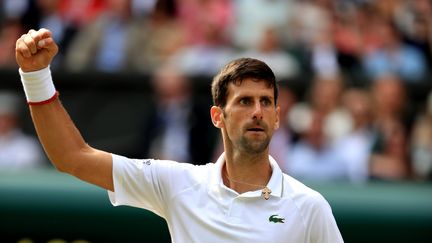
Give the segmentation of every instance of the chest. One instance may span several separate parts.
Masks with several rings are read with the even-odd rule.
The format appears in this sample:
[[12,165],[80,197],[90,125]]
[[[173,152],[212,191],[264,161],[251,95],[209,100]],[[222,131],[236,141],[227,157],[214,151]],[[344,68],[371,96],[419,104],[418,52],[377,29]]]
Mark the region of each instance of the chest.
[[167,221],[174,239],[181,237],[176,242],[203,242],[203,238],[208,242],[304,242],[305,238],[306,232],[301,215],[295,206],[289,200],[285,200],[277,197],[272,197],[268,200],[258,197],[245,197],[241,195],[235,197],[222,193],[209,193],[204,191],[198,192],[194,190],[190,190],[175,198],[170,218]]

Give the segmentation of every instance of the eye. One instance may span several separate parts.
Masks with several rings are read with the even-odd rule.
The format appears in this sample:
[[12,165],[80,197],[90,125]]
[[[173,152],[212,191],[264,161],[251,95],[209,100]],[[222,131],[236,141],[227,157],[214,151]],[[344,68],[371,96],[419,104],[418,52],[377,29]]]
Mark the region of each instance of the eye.
[[243,105],[249,105],[251,102],[250,98],[241,98],[239,101],[240,104]]
[[272,105],[272,100],[268,98],[264,98],[261,100],[261,104],[264,106],[268,106]]

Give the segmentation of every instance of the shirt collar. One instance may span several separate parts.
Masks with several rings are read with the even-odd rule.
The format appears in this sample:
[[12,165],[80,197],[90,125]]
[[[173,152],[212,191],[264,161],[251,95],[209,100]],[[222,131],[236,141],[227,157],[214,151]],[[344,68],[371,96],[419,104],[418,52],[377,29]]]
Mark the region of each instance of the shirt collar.
[[[280,197],[282,196],[282,192],[283,174],[280,168],[277,163],[272,156],[269,155],[269,159],[270,165],[272,169],[272,174],[267,186],[271,191],[271,196],[275,196]],[[210,184],[210,188],[212,191],[221,193],[222,191],[231,190],[223,184],[222,175],[222,169],[225,162],[225,153],[222,153],[215,163],[215,169],[212,173]],[[248,192],[242,194],[242,196],[247,197],[261,197],[261,190],[252,191]]]

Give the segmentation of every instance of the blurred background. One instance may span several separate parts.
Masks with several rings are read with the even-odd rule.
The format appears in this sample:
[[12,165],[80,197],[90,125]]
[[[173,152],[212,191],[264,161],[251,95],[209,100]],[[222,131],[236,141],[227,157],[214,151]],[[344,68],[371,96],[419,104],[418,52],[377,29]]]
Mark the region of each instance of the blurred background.
[[[172,159],[199,165],[214,161],[222,150],[219,132],[211,123],[209,112],[211,104],[210,85],[213,77],[224,64],[235,58],[247,56],[263,60],[273,69],[280,85],[281,126],[274,136],[270,149],[283,171],[318,190],[329,200],[346,242],[429,242],[432,235],[432,0],[132,0],[2,0],[0,8],[0,203],[0,231],[5,239],[16,242],[22,239],[32,242],[46,242],[57,237],[71,241],[84,238],[91,242],[109,242],[100,234],[108,224],[115,229],[122,228],[130,238],[123,238],[117,242],[134,242],[133,226],[151,235],[156,224],[139,225],[149,217],[159,223],[159,218],[132,211],[112,211],[104,192],[55,172],[37,141],[19,79],[14,54],[15,41],[30,29],[48,28],[61,49],[51,65],[55,83],[64,105],[89,144],[101,149],[131,157]],[[76,218],[88,218],[87,225],[77,219],[88,230],[63,230],[71,225],[70,206]],[[170,238],[162,221],[160,235],[154,235],[157,243]],[[129,227],[117,225],[122,220],[130,223]],[[95,220],[104,222],[93,230]],[[94,203],[80,201],[86,197]],[[28,200],[40,203],[24,204]]]

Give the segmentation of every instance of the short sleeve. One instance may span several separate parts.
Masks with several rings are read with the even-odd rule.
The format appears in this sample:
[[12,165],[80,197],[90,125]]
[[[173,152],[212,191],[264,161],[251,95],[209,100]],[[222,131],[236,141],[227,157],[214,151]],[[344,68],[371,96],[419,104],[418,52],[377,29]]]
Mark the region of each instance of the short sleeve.
[[170,200],[166,200],[169,182],[172,165],[177,162],[172,161],[168,161],[148,159],[140,160],[127,158],[113,154],[113,172],[114,192],[108,191],[109,199],[114,206],[125,205],[146,209],[151,211],[163,217],[165,216],[167,207],[166,203]]

